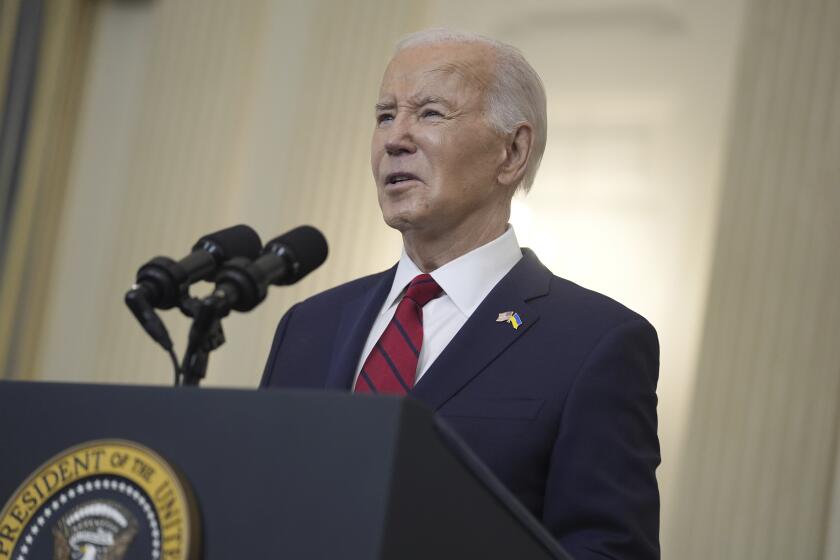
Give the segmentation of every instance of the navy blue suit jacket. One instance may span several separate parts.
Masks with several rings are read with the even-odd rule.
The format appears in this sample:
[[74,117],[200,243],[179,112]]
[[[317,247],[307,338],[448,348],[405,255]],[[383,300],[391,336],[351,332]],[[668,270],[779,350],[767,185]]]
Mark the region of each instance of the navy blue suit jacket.
[[[658,374],[658,343],[655,330],[644,318],[606,297],[553,275],[527,248],[520,260],[489,294],[409,394],[441,414],[491,470],[554,535],[575,559],[658,559],[659,496],[654,472],[660,461],[655,392]],[[291,307],[279,323],[262,380],[261,387],[349,389],[369,330],[391,287],[396,268],[359,279],[317,295]],[[524,323],[519,329],[495,320],[500,311],[517,311]]]

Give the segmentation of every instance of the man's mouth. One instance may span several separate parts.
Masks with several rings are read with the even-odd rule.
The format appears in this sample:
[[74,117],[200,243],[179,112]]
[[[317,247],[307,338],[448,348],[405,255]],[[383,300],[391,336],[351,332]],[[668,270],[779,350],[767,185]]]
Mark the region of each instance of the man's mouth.
[[410,173],[400,172],[387,174],[385,184],[387,185],[391,185],[413,180],[419,180],[417,176]]

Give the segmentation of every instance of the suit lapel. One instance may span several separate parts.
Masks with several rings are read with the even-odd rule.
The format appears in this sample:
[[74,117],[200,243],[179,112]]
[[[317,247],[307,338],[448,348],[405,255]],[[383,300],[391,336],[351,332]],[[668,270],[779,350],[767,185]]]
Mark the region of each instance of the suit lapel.
[[[529,249],[523,249],[524,256],[496,286],[480,305],[413,389],[410,394],[435,409],[439,408],[465,385],[483,370],[518,339],[526,335],[528,330],[540,319],[536,307],[529,304],[529,300],[548,293],[551,274]],[[512,311],[518,313],[524,323],[515,330],[511,324],[496,322],[498,313]]]
[[340,322],[332,357],[325,384],[327,388],[349,390],[351,386],[360,355],[376,317],[381,308],[385,298],[390,290],[396,270],[395,266],[389,270],[380,274],[378,279],[372,288],[357,298],[347,302],[342,308]]

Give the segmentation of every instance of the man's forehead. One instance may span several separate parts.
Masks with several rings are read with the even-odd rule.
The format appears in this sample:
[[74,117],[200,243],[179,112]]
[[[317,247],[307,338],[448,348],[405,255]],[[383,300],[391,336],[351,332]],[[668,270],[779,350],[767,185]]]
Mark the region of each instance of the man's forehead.
[[455,75],[472,83],[483,90],[489,86],[490,80],[490,68],[485,60],[458,60],[445,63],[436,68],[429,69],[426,73],[433,74],[438,73]]
[[[488,87],[491,77],[494,60],[494,52],[486,45],[467,43],[444,43],[411,47],[398,52],[391,60],[384,74],[380,91],[380,96],[394,95],[395,91],[388,91],[401,86],[410,85],[421,90],[426,87],[445,84],[452,85],[468,84],[482,90]],[[419,90],[415,95],[423,95]]]

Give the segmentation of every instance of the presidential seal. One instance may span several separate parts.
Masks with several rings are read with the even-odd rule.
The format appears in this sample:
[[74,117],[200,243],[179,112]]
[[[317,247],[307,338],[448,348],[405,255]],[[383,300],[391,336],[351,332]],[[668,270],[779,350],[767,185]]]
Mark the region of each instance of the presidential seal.
[[121,440],[97,440],[71,448],[48,460],[20,486],[0,512],[0,560],[119,560],[152,559],[193,560],[198,557],[198,516],[194,501],[187,485],[164,459],[151,450],[133,442]]

